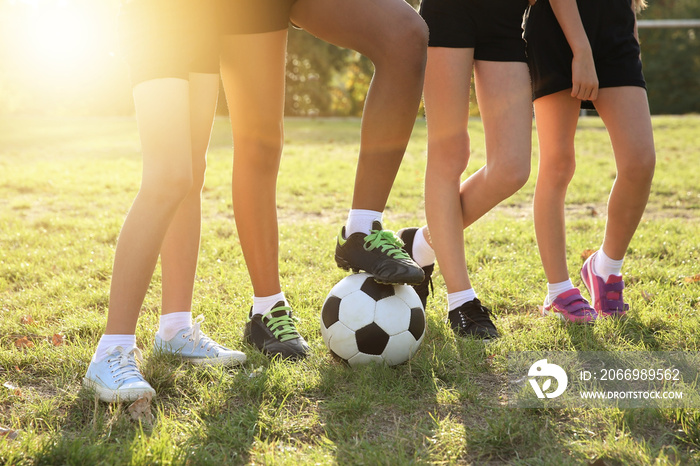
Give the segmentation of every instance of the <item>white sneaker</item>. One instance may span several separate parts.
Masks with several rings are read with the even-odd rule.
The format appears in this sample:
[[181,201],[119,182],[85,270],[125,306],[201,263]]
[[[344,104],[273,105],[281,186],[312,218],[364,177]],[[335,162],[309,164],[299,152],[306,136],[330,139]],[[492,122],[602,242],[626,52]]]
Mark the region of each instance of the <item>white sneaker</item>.
[[234,365],[243,364],[247,359],[245,354],[239,351],[232,350],[219,344],[203,333],[200,329],[200,325],[204,320],[204,316],[200,315],[195,319],[193,326],[179,330],[177,335],[171,339],[166,341],[155,335],[154,351],[177,355],[191,363],[199,365]]
[[120,346],[107,348],[108,356],[98,362],[91,361],[83,381],[83,386],[96,392],[100,400],[107,402],[132,401],[149,394],[152,398],[156,392],[143,377],[137,366],[137,361],[141,361],[142,357],[141,352],[137,347],[124,348]]

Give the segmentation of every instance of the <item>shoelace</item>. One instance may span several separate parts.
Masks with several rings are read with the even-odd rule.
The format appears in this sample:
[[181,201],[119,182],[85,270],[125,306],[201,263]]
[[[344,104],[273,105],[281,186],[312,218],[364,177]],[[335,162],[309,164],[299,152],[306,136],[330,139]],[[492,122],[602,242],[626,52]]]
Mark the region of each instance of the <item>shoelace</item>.
[[208,352],[221,346],[218,344],[201,331],[201,323],[205,320],[204,316],[200,314],[195,319],[191,328],[186,333],[182,334],[182,338],[189,338],[190,341],[193,341],[195,348],[198,344],[201,349],[204,349]]
[[365,250],[370,251],[379,248],[390,257],[398,259],[410,259],[409,255],[403,248],[403,241],[395,235],[395,233],[389,230],[371,230],[369,235],[365,236],[365,242],[363,246]]
[[[274,307],[262,316],[267,319],[266,325],[273,333],[278,340],[282,342],[300,337],[294,325],[294,321],[291,315],[291,308],[287,306],[280,306],[278,307]],[[273,313],[279,313],[279,315],[273,315]]]
[[471,322],[478,324],[482,326],[486,326],[481,324],[487,324],[493,325],[491,318],[492,314],[491,310],[479,304],[477,308],[473,307],[468,309],[469,311],[462,309],[459,310],[459,314],[462,325],[466,328],[467,323],[466,319],[468,318]]
[[120,346],[108,348],[107,351],[110,355],[116,351],[120,352],[119,353],[115,360],[108,356],[107,362],[113,375],[113,379],[117,383],[134,377],[142,380],[143,377],[137,366],[137,361],[142,361],[142,354],[139,348],[135,347],[125,349]]

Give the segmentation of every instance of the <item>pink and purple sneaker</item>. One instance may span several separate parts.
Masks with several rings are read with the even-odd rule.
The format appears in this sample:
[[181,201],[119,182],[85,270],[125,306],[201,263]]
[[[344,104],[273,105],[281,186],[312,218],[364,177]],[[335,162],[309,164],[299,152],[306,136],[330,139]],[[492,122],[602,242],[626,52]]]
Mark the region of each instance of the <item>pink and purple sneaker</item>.
[[576,287],[557,296],[553,302],[549,304],[545,303],[542,309],[543,315],[555,315],[564,321],[575,323],[593,323],[598,316],[597,312],[591,307],[587,300],[584,299]]
[[581,270],[581,276],[584,283],[590,294],[594,308],[602,317],[614,317],[621,318],[625,316],[626,312],[629,308],[628,304],[624,302],[622,294],[625,285],[621,275],[610,275],[605,282],[602,277],[595,274],[593,270],[593,263],[596,252],[589,257],[584,263]]

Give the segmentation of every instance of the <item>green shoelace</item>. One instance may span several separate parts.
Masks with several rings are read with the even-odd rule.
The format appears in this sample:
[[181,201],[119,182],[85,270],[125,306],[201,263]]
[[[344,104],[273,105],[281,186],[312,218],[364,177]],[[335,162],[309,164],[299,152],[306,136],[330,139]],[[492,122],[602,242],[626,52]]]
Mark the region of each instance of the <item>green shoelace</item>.
[[[290,314],[291,312],[291,308],[286,306],[280,306],[272,309],[263,315],[267,320],[266,325],[272,332],[277,339],[282,342],[300,337],[295,327],[293,318]],[[277,316],[271,314],[278,311],[284,311],[284,314]]]
[[371,230],[369,235],[365,237],[364,249],[370,251],[378,248],[390,257],[397,259],[410,259],[410,257],[406,251],[402,249],[403,243],[391,230]]

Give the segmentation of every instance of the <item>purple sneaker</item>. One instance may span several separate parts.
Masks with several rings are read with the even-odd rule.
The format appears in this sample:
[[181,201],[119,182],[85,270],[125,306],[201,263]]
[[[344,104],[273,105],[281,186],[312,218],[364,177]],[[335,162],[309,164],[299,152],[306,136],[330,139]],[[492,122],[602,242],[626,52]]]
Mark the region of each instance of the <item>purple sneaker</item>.
[[596,312],[585,299],[581,296],[580,292],[576,287],[559,295],[551,304],[542,306],[542,315],[555,315],[562,320],[575,323],[592,323],[598,316]]
[[602,317],[614,317],[621,318],[625,316],[629,306],[623,299],[622,293],[624,288],[624,282],[621,275],[612,275],[608,277],[607,282],[593,272],[593,263],[596,252],[589,257],[584,263],[581,270],[581,276],[584,283],[590,294],[595,309]]

